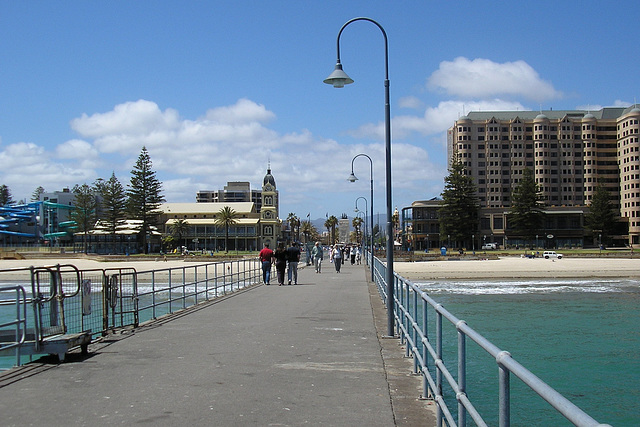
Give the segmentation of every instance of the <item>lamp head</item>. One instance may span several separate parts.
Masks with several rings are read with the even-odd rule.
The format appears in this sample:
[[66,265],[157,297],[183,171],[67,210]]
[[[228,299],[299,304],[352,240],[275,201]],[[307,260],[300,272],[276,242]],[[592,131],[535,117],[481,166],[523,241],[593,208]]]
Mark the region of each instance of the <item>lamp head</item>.
[[333,85],[336,88],[342,88],[346,84],[350,84],[354,82],[343,70],[341,62],[337,62],[334,71],[322,82]]
[[347,179],[348,181],[353,182],[357,181],[359,179],[354,175],[353,171]]

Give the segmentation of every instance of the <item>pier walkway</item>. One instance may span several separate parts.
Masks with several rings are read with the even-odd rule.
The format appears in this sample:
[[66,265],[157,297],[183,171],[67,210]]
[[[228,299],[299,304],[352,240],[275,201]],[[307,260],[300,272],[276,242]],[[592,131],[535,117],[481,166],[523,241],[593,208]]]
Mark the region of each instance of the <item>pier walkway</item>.
[[282,426],[322,425],[327,426],[434,426],[434,402],[420,399],[421,377],[411,375],[412,361],[404,357],[404,349],[398,339],[386,338],[386,311],[374,286],[367,282],[368,271],[362,266],[344,265],[341,273],[337,274],[331,263],[325,261],[322,274],[316,274],[312,267],[301,268],[298,286],[257,285],[130,330],[121,331],[89,346],[89,355],[70,354],[64,364],[35,362],[0,374],[0,410],[2,425],[130,425],[135,424],[213,426],[275,425]]

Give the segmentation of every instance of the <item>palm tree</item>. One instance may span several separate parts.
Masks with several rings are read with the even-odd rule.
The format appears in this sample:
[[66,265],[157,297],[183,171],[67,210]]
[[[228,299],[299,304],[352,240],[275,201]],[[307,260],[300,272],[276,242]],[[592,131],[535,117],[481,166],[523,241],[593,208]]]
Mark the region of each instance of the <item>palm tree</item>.
[[296,229],[299,234],[300,228],[300,219],[293,213],[289,213],[287,217],[287,223],[288,221],[290,228],[291,226],[292,236],[294,241],[298,241],[299,239],[299,235],[296,235]]
[[225,252],[229,253],[228,252],[229,227],[237,223],[236,216],[237,218],[237,214],[235,210],[225,205],[219,212],[219,216],[215,220],[216,225],[225,227]]
[[301,225],[301,230],[303,234],[306,238],[305,237],[306,242],[309,242],[314,237],[315,233],[315,229],[311,223],[310,221],[303,221]]
[[359,238],[361,227],[364,221],[361,217],[356,217],[352,219],[352,224],[355,230],[356,240],[356,242],[360,242],[361,239]]
[[190,226],[188,222],[182,219],[177,219],[170,227],[171,234],[178,242],[184,238],[185,240],[185,248],[187,245],[186,238],[190,230]]
[[336,243],[335,240],[335,233],[336,227],[338,224],[338,218],[332,215],[325,222],[325,226],[330,232],[331,241],[330,244],[332,244]]

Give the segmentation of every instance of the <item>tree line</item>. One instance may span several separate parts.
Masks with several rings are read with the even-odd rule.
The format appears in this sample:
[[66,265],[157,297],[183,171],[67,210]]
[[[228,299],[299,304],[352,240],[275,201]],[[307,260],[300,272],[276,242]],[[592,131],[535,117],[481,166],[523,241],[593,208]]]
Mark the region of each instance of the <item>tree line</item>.
[[[157,208],[165,201],[162,191],[162,184],[158,179],[152,167],[152,162],[146,147],[143,147],[132,170],[129,184],[125,187],[119,180],[113,172],[108,180],[100,178],[93,183],[76,184],[72,190],[74,197],[74,208],[70,213],[71,220],[75,221],[78,231],[82,233],[84,252],[87,253],[87,232],[93,229],[98,221],[109,233],[115,242],[116,231],[127,219],[141,220],[141,227],[138,236],[139,244],[148,252],[147,236],[152,227],[156,225],[157,218],[160,213]],[[10,191],[6,185],[0,185],[0,206],[15,204]],[[38,201],[45,190],[41,185],[32,194],[32,201]]]
[[[450,236],[453,242],[457,242],[462,246],[470,242],[479,229],[479,216],[480,206],[476,193],[476,187],[471,176],[465,175],[465,167],[455,153],[446,177],[444,189],[441,195],[443,202],[439,210],[440,235]],[[531,244],[535,237],[544,229],[545,221],[545,203],[541,194],[541,188],[535,181],[533,170],[526,168],[523,172],[522,177],[513,191],[511,198],[511,206],[507,216],[510,228],[516,236],[520,237]],[[614,208],[609,192],[602,183],[598,183],[591,200],[589,212],[584,216],[584,226],[594,238],[598,236],[600,243],[609,241],[610,237],[615,233],[619,224],[619,218]]]

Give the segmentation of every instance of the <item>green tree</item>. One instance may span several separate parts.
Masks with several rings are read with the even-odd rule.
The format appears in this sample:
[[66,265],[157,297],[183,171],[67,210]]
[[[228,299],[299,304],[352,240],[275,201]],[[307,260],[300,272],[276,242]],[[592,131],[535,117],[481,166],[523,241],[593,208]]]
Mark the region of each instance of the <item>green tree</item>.
[[293,241],[299,241],[299,237],[300,219],[293,213],[289,213],[287,217],[287,221],[291,229]]
[[316,228],[312,224],[310,220],[302,222],[301,227],[301,231],[306,237],[306,242],[319,240],[319,234]]
[[228,248],[229,230],[230,226],[237,223],[236,216],[237,218],[237,212],[233,209],[228,206],[224,206],[219,212],[219,216],[217,216],[215,221],[216,225],[223,226],[225,229],[225,251],[228,252]]
[[360,234],[361,227],[364,221],[361,217],[354,217],[352,220],[352,224],[355,230],[355,236],[356,242],[360,242],[361,241]]
[[127,211],[131,218],[142,221],[139,237],[142,246],[145,253],[148,253],[147,235],[150,231],[152,226],[156,225],[157,217],[161,212],[157,210],[161,203],[165,201],[162,192],[162,184],[157,178],[156,173],[152,168],[152,163],[146,147],[143,147],[131,173],[131,178],[130,183],[126,191],[127,197]]
[[31,199],[31,201],[38,201],[40,200],[40,196],[45,192],[45,190],[42,186],[38,186],[34,191],[32,194]]
[[74,208],[70,214],[71,219],[76,223],[78,231],[82,232],[83,240],[83,251],[86,255],[88,252],[87,233],[95,227],[97,216],[98,200],[96,196],[96,189],[92,186],[85,184],[74,186],[73,190],[74,196]]
[[7,185],[2,184],[4,185],[0,185],[0,206],[10,205],[11,204],[15,203],[13,199],[10,191]]
[[336,242],[335,234],[336,228],[339,222],[337,218],[333,215],[332,215],[325,221],[324,225],[327,229],[330,235],[331,240],[330,240],[329,244],[335,244]]
[[117,228],[125,222],[126,216],[126,193],[124,187],[117,178],[113,172],[111,178],[106,181],[100,179],[96,181],[95,185],[101,197],[101,204],[98,216],[110,234],[115,249],[117,234]]
[[445,177],[445,187],[441,194],[443,203],[439,211],[440,232],[441,236],[450,236],[453,241],[463,245],[471,241],[472,236],[478,228],[478,220],[479,204],[476,194],[476,188],[471,177],[465,174],[464,166],[455,153],[449,170],[449,174]]
[[191,228],[189,224],[186,220],[181,219],[177,219],[170,227],[171,234],[179,243],[181,239],[185,239],[184,244],[185,248],[187,245],[186,238]]
[[596,187],[589,206],[590,210],[584,217],[585,223],[585,228],[590,231],[594,239],[601,236],[601,242],[607,242],[609,238],[614,232],[618,223],[618,215],[613,206],[610,193],[600,182]]
[[543,226],[544,222],[544,206],[539,187],[534,178],[533,170],[526,168],[517,186],[512,193],[512,203],[508,218],[509,224],[516,234],[531,242],[539,232]]

